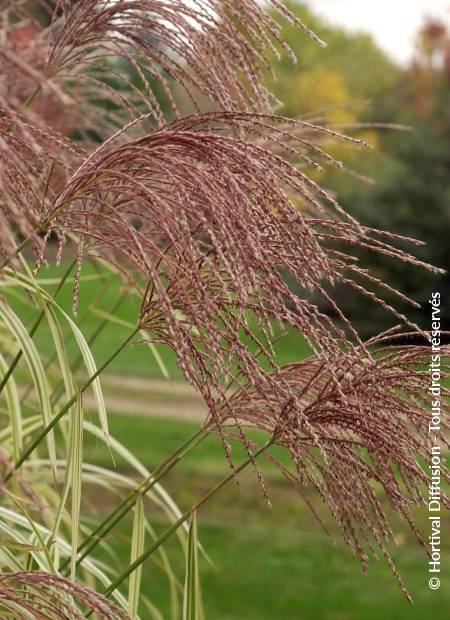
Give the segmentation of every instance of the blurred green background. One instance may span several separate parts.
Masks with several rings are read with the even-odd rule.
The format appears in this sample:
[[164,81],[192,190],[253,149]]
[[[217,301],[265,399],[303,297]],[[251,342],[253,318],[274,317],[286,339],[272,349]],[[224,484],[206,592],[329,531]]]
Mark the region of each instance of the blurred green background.
[[[433,16],[433,6],[430,2],[429,15],[416,35],[414,54],[408,64],[401,66],[394,64],[368,34],[350,34],[344,30],[326,25],[308,10],[290,1],[289,7],[328,44],[326,49],[314,46],[291,25],[284,29],[285,38],[297,54],[300,62],[296,68],[286,59],[274,66],[278,78],[271,85],[282,104],[279,112],[292,117],[297,116],[329,121],[354,135],[367,139],[375,148],[370,152],[339,147],[333,154],[355,172],[372,180],[368,184],[340,171],[326,172],[319,179],[323,185],[335,192],[344,208],[368,226],[419,239],[427,244],[419,248],[406,244],[400,246],[423,260],[446,270],[450,265],[450,33],[446,24]],[[369,265],[377,277],[405,293],[423,306],[423,311],[415,311],[394,301],[395,305],[423,327],[429,328],[428,299],[432,290],[439,290],[443,298],[449,297],[450,281],[448,275],[436,276],[422,269],[371,254],[360,258],[363,265]],[[370,301],[340,286],[333,295],[364,336],[370,336],[395,323],[394,319]],[[357,123],[378,123],[406,125],[408,130],[366,128],[355,132],[351,127]],[[447,312],[446,329],[450,326]]]

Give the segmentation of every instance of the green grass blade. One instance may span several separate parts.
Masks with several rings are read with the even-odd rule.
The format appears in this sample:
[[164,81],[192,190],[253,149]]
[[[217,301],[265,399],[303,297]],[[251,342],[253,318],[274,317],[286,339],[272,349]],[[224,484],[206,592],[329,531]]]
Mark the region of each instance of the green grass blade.
[[[5,395],[7,407],[9,413],[12,445],[12,455],[15,462],[18,459],[23,449],[23,422],[19,394],[13,377],[11,375],[5,386]],[[8,370],[8,365],[5,359],[0,354],[0,371],[4,376]]]
[[[139,496],[136,501],[134,514],[131,547],[130,563],[134,562],[141,554],[144,550],[145,536],[145,527],[144,504],[142,496]],[[142,565],[135,572],[131,574],[129,581],[128,607],[130,617],[133,619],[137,617],[140,597],[140,593],[142,574]]]
[[188,550],[186,560],[186,569],[183,606],[183,620],[201,620],[200,609],[201,607],[200,602],[199,565],[198,562],[198,546],[197,523],[196,512],[195,509],[192,513],[189,529],[188,540]]
[[[3,302],[0,305],[0,318],[9,330],[19,345],[36,389],[43,421],[46,426],[50,423],[52,416],[52,411],[50,399],[50,391],[46,373],[43,366],[41,357],[27,330],[19,318],[11,308]],[[46,437],[47,445],[49,456],[55,474],[56,476],[56,450],[53,430]]]
[[71,417],[69,468],[70,487],[72,492],[71,497],[71,579],[75,581],[76,564],[78,543],[79,539],[80,523],[81,493],[82,489],[83,443],[83,410],[81,397],[79,397],[74,408],[74,413]]
[[[81,331],[67,314],[61,310],[68,322],[73,332],[74,336],[83,358],[89,376],[95,375],[97,371],[97,367],[90,349]],[[91,384],[93,391],[101,428],[106,439],[109,438],[108,424],[106,408],[101,385],[100,378],[96,377]]]
[[[79,328],[71,318],[51,296],[43,289],[38,284],[36,279],[29,273],[28,275],[18,274],[15,277],[9,276],[9,280],[15,282],[17,286],[21,287],[37,295],[39,302],[43,309],[47,306],[51,306],[54,310],[61,314],[68,324],[73,334],[83,359],[87,371],[89,376],[95,375],[97,371],[97,367],[93,356],[84,336]],[[106,438],[109,436],[106,408],[101,385],[99,377],[96,377],[91,383],[101,427]]]

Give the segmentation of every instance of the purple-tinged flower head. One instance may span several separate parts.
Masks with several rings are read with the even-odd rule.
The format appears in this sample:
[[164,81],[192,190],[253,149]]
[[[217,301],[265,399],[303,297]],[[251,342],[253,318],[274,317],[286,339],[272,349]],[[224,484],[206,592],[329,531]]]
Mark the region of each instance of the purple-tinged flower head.
[[76,620],[82,620],[86,615],[74,604],[76,603],[95,613],[97,618],[104,620],[130,620],[129,616],[123,609],[107,600],[104,596],[91,589],[70,581],[55,574],[46,573],[42,571],[24,571],[22,572],[4,574],[0,576],[0,604],[2,608],[14,613],[14,617],[18,619],[49,620],[65,620],[69,618]]

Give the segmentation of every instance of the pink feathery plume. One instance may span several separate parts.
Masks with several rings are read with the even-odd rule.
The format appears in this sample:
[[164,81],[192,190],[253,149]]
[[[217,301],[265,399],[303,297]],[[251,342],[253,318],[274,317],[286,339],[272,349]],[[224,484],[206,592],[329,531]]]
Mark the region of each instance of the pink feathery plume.
[[[450,390],[443,386],[440,407],[440,428],[432,435],[429,431],[431,412],[427,391],[430,381],[429,366],[430,350],[425,346],[403,346],[392,344],[395,338],[405,338],[392,332],[372,340],[360,352],[359,357],[343,353],[334,357],[312,358],[280,368],[272,374],[263,391],[248,381],[235,390],[230,399],[233,418],[224,410],[223,427],[227,435],[236,436],[233,430],[236,419],[247,428],[263,429],[273,437],[273,443],[284,447],[290,454],[292,467],[287,467],[271,455],[267,456],[298,489],[309,504],[305,491],[309,488],[315,489],[329,509],[338,526],[345,541],[360,558],[364,568],[367,564],[367,553],[372,547],[371,540],[380,548],[405,592],[409,596],[398,574],[386,545],[393,537],[378,489],[382,489],[392,509],[407,522],[422,545],[427,545],[412,521],[412,508],[428,503],[432,446],[440,446],[441,450],[449,449],[450,409]],[[440,475],[448,484],[450,473],[443,462]],[[442,381],[449,377],[448,365],[443,363],[441,369]],[[450,499],[442,489],[441,500],[446,507],[450,507]],[[442,347],[443,360],[449,358],[450,347]],[[280,407],[289,394],[289,409]]]
[[130,620],[128,614],[122,609],[109,601],[102,595],[88,588],[70,581],[57,575],[39,571],[25,571],[0,575],[0,605],[5,609],[15,613],[14,618],[26,620],[65,620],[69,618],[81,620],[86,616],[74,603],[75,602],[95,613],[100,620]]

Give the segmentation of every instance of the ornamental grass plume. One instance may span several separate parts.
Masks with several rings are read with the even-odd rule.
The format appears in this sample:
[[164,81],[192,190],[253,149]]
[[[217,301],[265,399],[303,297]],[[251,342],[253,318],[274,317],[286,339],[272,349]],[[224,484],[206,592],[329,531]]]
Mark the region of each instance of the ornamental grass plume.
[[[265,375],[259,359],[255,358],[242,335],[255,342],[247,314],[251,311],[263,333],[258,346],[273,366],[274,362],[268,331],[273,321],[299,329],[318,354],[329,356],[360,343],[357,335],[326,292],[325,284],[348,283],[386,306],[369,287],[383,287],[383,283],[356,266],[349,247],[387,254],[420,266],[415,258],[383,240],[383,233],[362,227],[343,211],[334,198],[315,183],[299,167],[244,136],[270,128],[274,144],[285,138],[292,144],[296,136],[276,124],[283,121],[272,116],[227,112],[186,118],[116,146],[111,139],[83,161],[40,218],[47,222],[46,233],[54,231],[60,239],[71,233],[80,240],[80,257],[96,251],[106,255],[120,267],[124,260],[151,282],[143,300],[140,323],[153,342],[161,342],[173,348],[185,376],[202,394],[218,422],[218,410],[228,400],[223,388],[231,378],[235,367],[255,382]],[[340,328],[304,297],[292,292],[286,282],[286,274],[306,291],[318,293],[339,313],[345,328]],[[290,157],[310,163],[312,156],[303,154],[309,144],[304,140],[303,149],[288,145]],[[336,133],[299,121],[291,121],[292,129],[321,133]],[[355,273],[366,280],[367,286],[352,281]]]
[[[240,439],[233,430],[236,419],[247,428],[261,429],[273,436],[273,443],[288,450],[292,467],[287,467],[269,453],[266,457],[292,482],[313,509],[303,492],[309,488],[316,490],[334,518],[346,543],[366,569],[368,550],[373,550],[372,543],[382,551],[407,597],[409,595],[394,565],[385,542],[394,539],[381,498],[376,488],[381,487],[391,509],[409,524],[418,541],[427,549],[427,543],[414,524],[412,510],[416,506],[427,505],[430,474],[426,467],[433,442],[429,430],[430,416],[427,392],[429,385],[429,348],[425,346],[394,344],[410,336],[394,329],[367,342],[357,356],[344,353],[324,358],[314,357],[276,369],[262,392],[248,381],[233,393],[229,400],[233,419],[224,411],[223,427],[226,433]],[[449,448],[448,432],[450,428],[450,390],[443,385],[440,404],[440,428],[436,433],[436,441],[444,450]],[[441,502],[446,508],[450,508],[450,498],[442,489]],[[443,364],[441,370],[442,382],[449,378],[448,365]],[[280,411],[279,402],[290,394],[289,406]],[[450,482],[448,469],[444,465],[441,471],[442,481]],[[442,348],[443,359],[448,358],[450,346]]]
[[[164,125],[165,117],[160,102],[154,93],[156,80],[163,92],[166,103],[175,114],[180,113],[170,83],[176,81],[199,113],[198,94],[201,93],[221,108],[258,111],[270,111],[270,95],[262,84],[263,73],[270,70],[269,56],[280,57],[279,47],[295,61],[294,55],[282,38],[280,23],[254,0],[195,0],[191,2],[154,0],[61,0],[42,4],[41,11],[47,12],[47,20],[30,19],[21,0],[6,0],[2,26],[8,36],[0,51],[5,70],[20,75],[20,90],[29,82],[46,96],[51,91],[69,104],[71,97],[83,97],[83,114],[78,116],[79,121],[90,109],[100,129],[108,130],[122,118],[120,110],[133,116],[147,112],[156,125]],[[270,0],[269,4],[277,14],[298,27],[318,43],[323,43],[278,0]],[[100,98],[110,103],[109,111],[90,105],[91,100]],[[129,80],[130,67],[143,88],[139,88]],[[18,47],[24,53],[20,56],[16,54]]]
[[[393,567],[385,542],[391,533],[376,487],[381,485],[392,508],[414,528],[410,508],[422,500],[427,477],[420,463],[428,455],[427,346],[395,346],[395,331],[364,343],[333,300],[329,289],[341,282],[378,303],[422,338],[429,336],[383,299],[385,292],[414,303],[359,264],[354,252],[380,253],[416,267],[439,271],[401,248],[419,241],[360,225],[314,178],[313,172],[323,166],[342,167],[326,150],[329,141],[344,141],[360,149],[366,145],[360,140],[306,120],[281,118],[272,113],[272,100],[261,81],[272,55],[291,52],[282,41],[280,23],[253,0],[173,0],[62,0],[37,2],[38,13],[28,15],[25,1],[4,0],[0,29],[0,207],[3,219],[0,234],[1,268],[11,265],[26,246],[33,246],[37,272],[48,259],[49,241],[57,238],[56,262],[61,260],[67,239],[79,256],[73,304],[77,309],[82,261],[92,256],[111,262],[141,297],[137,327],[148,341],[171,347],[186,378],[205,399],[233,469],[229,439],[236,436],[244,445],[262,483],[247,428],[263,430],[290,453],[292,470],[267,455],[298,487],[313,486],[329,508],[350,548],[366,563],[367,547],[372,539]],[[36,571],[0,576],[0,600],[21,617],[51,618],[82,617],[71,605],[70,596],[103,618],[127,617],[96,594],[59,577]],[[315,355],[307,360],[280,368],[272,346],[277,334],[289,326],[304,335]],[[268,3],[279,17],[294,23],[315,41],[321,42],[277,0]],[[182,118],[173,85],[182,87],[196,114]],[[448,447],[448,392],[445,388],[440,441]],[[333,308],[337,322],[321,310],[322,302]],[[57,416],[69,412],[70,398]],[[209,112],[201,112],[206,98]],[[71,562],[76,565],[76,543]]]
[[25,571],[0,575],[0,604],[6,609],[15,614],[14,618],[26,620],[66,620],[70,618],[75,620],[84,619],[85,615],[71,601],[75,601],[86,609],[94,612],[99,620],[129,620],[130,616],[122,609],[98,593],[86,587],[72,582],[57,575],[38,571]]

